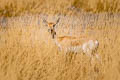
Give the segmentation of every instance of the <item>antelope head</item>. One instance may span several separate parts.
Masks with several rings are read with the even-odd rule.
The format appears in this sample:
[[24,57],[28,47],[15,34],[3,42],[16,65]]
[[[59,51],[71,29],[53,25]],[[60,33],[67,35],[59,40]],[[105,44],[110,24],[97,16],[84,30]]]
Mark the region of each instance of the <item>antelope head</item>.
[[56,26],[58,23],[60,19],[59,17],[57,21],[55,22],[57,23],[49,22],[48,22],[44,19],[43,21],[46,25],[48,27],[48,31],[51,35],[54,40],[56,33],[55,29],[56,27]]

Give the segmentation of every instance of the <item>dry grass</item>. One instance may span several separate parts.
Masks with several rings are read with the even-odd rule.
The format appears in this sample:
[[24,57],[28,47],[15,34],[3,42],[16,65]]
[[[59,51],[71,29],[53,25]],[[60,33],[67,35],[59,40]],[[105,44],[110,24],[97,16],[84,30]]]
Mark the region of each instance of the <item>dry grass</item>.
[[[43,24],[41,22],[39,26],[37,26],[33,25],[34,21],[32,25],[33,26],[20,26],[17,21],[15,20],[16,21],[12,26],[8,26],[8,28],[4,28],[0,27],[0,80],[119,80],[120,78],[120,45],[120,36],[117,34],[120,34],[120,27],[112,26],[113,27],[106,26],[96,27],[92,28],[92,30],[96,32],[97,33],[93,35],[99,40],[100,45],[97,52],[100,56],[100,60],[94,60],[91,64],[90,57],[89,57],[81,53],[76,53],[78,54],[71,53],[65,54],[61,52],[58,51],[57,48],[46,30],[42,28]],[[88,30],[91,30],[91,28],[88,28]]]
[[[59,26],[63,26],[63,28],[59,27],[58,27],[57,31],[59,32],[59,35],[67,34],[69,33],[73,34],[75,33],[70,32],[72,27],[71,25],[76,26],[71,30],[75,30],[76,33],[78,33],[81,28],[80,28],[82,23],[85,28],[84,24],[90,26],[84,31],[94,31],[93,36],[97,38],[100,44],[98,49],[97,52],[100,56],[99,60],[95,59],[95,60],[91,62],[91,58],[85,55],[81,52],[76,54],[72,53],[64,54],[63,52],[59,52],[54,42],[51,38],[49,34],[43,26],[44,26],[42,22],[38,17],[38,15],[36,20],[36,18],[31,21],[27,19],[29,16],[24,19],[20,18],[21,21],[17,20],[19,17],[16,19],[4,20],[4,17],[3,18],[3,22],[0,18],[0,80],[119,80],[120,78],[120,35],[119,37],[120,31],[120,19],[119,14],[114,17],[111,14],[98,16],[100,14],[95,14],[96,16],[89,14],[89,16],[83,15],[82,15],[78,12],[82,11],[98,13],[103,12],[108,12],[119,13],[120,11],[120,1],[118,0],[0,0],[0,16],[6,16],[10,17],[13,16],[17,16],[26,14],[62,14],[66,15],[70,14],[70,15],[78,13],[78,15],[73,17],[69,16],[66,18],[63,17],[63,19],[60,23]],[[85,19],[79,17],[88,17],[87,21],[82,19]],[[108,16],[109,18],[104,18],[104,16]],[[112,19],[108,19],[110,18],[114,18]],[[75,18],[78,17],[77,19]],[[99,21],[94,21],[97,20]],[[90,24],[93,23],[92,25]],[[35,25],[38,24],[40,25]]]
[[112,13],[120,12],[120,1],[118,0],[1,0],[0,3],[0,16],[15,16],[22,15],[26,13],[33,14],[38,14],[42,13],[49,14],[60,14],[58,13],[66,15],[67,14],[75,14],[75,13],[80,11],[82,10],[86,12],[92,12],[96,13],[105,12],[114,12]]
[[120,1],[118,0],[83,0],[85,1],[81,0],[74,0],[74,3],[73,4],[75,7],[83,9],[84,11],[91,12],[99,13],[102,12],[111,12],[115,13],[120,11]]
[[0,15],[3,16],[1,15],[8,16],[15,16],[20,15],[26,13],[38,14],[41,13],[51,14],[62,13],[67,13],[67,9],[65,8],[68,8],[71,4],[71,2],[72,0],[71,1],[67,0],[60,0],[62,1],[56,0],[1,0],[0,3]]

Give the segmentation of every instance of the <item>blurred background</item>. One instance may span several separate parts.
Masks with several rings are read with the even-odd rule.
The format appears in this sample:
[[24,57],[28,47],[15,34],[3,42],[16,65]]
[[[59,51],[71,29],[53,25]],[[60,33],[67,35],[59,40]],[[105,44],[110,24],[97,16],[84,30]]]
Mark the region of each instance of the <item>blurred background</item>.
[[120,12],[120,0],[0,0],[0,16],[6,16],[10,17],[11,16],[15,16],[22,15],[27,13],[32,14],[38,14],[42,13],[49,14],[65,14],[63,15],[70,14],[75,14],[82,11],[86,12],[97,13],[107,12],[116,13]]

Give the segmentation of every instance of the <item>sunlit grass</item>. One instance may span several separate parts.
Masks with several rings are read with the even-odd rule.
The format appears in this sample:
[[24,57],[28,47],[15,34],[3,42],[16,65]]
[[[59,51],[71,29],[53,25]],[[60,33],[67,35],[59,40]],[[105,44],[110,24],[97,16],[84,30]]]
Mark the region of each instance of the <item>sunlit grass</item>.
[[112,12],[113,13],[120,12],[120,1],[118,0],[74,0],[74,3],[73,4],[75,7],[83,9],[84,11],[97,13],[104,12]]
[[23,79],[27,80],[31,79],[34,80],[39,79],[44,80],[42,79],[53,80],[76,80],[74,79],[87,80],[91,79],[100,80],[112,80],[116,79],[119,80],[120,78],[120,71],[119,73],[120,67],[119,68],[120,64],[119,65],[120,59],[120,52],[119,54],[120,49],[119,44],[120,46],[120,38],[118,34],[120,34],[120,27],[112,26],[114,27],[104,26],[98,27],[94,27],[93,30],[97,33],[93,35],[98,39],[99,43],[99,47],[97,51],[99,55],[100,59],[96,59],[91,62],[91,60],[89,56],[83,54],[82,52],[77,54],[73,53],[69,53],[65,54],[64,52],[60,52],[54,42],[51,38],[48,32],[44,29],[42,29],[43,25],[37,26],[19,26],[17,22],[17,21],[12,25],[14,26],[8,26],[8,28],[7,29],[0,27],[0,79],[3,80],[23,80]]
[[5,0],[5,1],[3,0],[1,1],[0,2],[0,15],[3,16],[16,16],[26,13],[32,14],[47,13],[45,14],[49,13],[49,14],[64,13],[68,11],[65,11],[68,6],[70,6],[71,2],[72,1],[67,0],[63,1],[65,0],[58,1],[60,0]]
[[[43,25],[42,21],[38,23],[38,21],[41,19],[37,17],[37,19],[33,19],[28,25],[20,23],[22,22],[24,23],[28,21],[26,17],[26,19],[21,19],[20,17],[20,20],[25,20],[25,22],[14,19],[4,21],[4,17],[3,19],[3,23],[0,23],[0,80],[119,80],[120,78],[120,38],[119,33],[120,35],[119,19],[115,17],[114,18],[113,20],[108,20],[109,23],[106,22],[105,21],[106,25],[111,24],[114,26],[107,26],[103,26],[104,21],[100,20],[100,22],[94,25],[98,25],[96,26],[92,26],[92,28],[88,27],[88,30],[91,30],[97,33],[93,33],[93,37],[97,38],[99,42],[99,46],[97,50],[97,54],[99,54],[99,59],[96,59],[92,61],[90,57],[80,52],[76,54],[74,53],[69,53],[65,54],[64,52],[60,51],[59,50],[54,41],[49,34],[46,29],[43,29]],[[74,14],[74,12],[78,12],[79,13],[80,11],[97,13],[106,12],[119,13],[120,11],[120,1],[118,0],[0,0],[0,17],[4,16],[8,17],[25,15],[26,14],[60,14],[65,15],[70,14]],[[61,23],[62,26],[67,26],[71,25],[66,22],[70,22],[66,19],[60,22],[63,22],[63,24]],[[102,16],[98,18],[99,21],[99,18],[103,18],[105,16]],[[76,26],[78,27],[78,32],[80,26]],[[93,23],[97,23],[94,20]],[[110,17],[111,13],[108,17]],[[4,23],[6,24],[8,25],[4,25]],[[89,25],[91,24],[87,24],[85,25]],[[97,18],[94,19],[97,20]],[[63,33],[62,30],[61,33]],[[67,17],[70,18],[72,17]],[[35,25],[38,24],[40,25]]]
[[58,13],[65,14],[69,14],[74,13],[74,10],[69,10],[69,8],[71,8],[73,6],[78,9],[81,10],[81,9],[85,12],[91,12],[95,13],[106,12],[111,12],[115,13],[120,12],[120,1],[118,0],[59,0],[61,1],[57,0],[1,0],[0,3],[0,16],[17,16],[22,15],[26,13],[33,14],[38,14],[42,13],[49,14],[60,14]]

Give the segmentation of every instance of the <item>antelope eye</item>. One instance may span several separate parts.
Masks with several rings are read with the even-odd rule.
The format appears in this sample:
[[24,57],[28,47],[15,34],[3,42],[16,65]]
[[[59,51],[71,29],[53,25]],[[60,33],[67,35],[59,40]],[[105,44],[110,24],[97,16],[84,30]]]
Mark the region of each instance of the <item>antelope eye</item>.
[[54,28],[56,24],[54,24],[53,27]]
[[54,34],[56,35],[56,31]]

